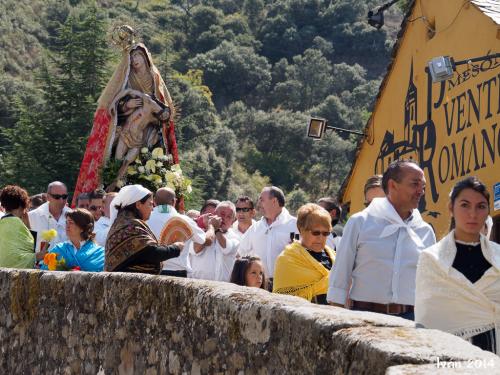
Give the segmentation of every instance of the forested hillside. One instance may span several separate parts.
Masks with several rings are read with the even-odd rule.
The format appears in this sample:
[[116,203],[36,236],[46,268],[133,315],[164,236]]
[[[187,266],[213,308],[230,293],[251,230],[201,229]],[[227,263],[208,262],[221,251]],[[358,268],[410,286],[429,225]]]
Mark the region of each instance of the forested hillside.
[[336,193],[350,166],[356,140],[345,135],[329,134],[324,141],[314,142],[305,137],[307,118],[312,115],[324,116],[332,125],[349,129],[363,129],[390,57],[390,52],[401,17],[401,9],[395,6],[386,16],[386,27],[376,31],[365,22],[367,11],[380,5],[384,1],[364,0],[171,0],[129,1],[107,0],[96,1],[60,0],[1,0],[0,9],[0,184],[17,183],[33,193],[43,191],[50,180],[59,179],[74,187],[99,94],[106,83],[120,54],[109,42],[109,32],[113,25],[128,23],[137,29],[161,71],[178,109],[176,128],[183,171],[194,179],[196,189],[187,206],[195,207],[203,198],[234,198],[240,194],[257,195],[263,185],[271,183],[283,187],[293,206],[317,197]]

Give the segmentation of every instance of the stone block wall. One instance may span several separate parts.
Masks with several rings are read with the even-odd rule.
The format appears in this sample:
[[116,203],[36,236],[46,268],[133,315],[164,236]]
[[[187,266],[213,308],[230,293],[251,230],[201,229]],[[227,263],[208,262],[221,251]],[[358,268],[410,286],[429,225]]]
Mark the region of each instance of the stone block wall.
[[484,352],[457,337],[433,330],[415,329],[410,321],[378,314],[357,312],[326,306],[317,306],[295,297],[287,297],[225,283],[134,274],[113,273],[51,272],[0,269],[0,345],[1,353],[0,374],[194,374],[373,374],[500,373],[500,362],[495,355]]

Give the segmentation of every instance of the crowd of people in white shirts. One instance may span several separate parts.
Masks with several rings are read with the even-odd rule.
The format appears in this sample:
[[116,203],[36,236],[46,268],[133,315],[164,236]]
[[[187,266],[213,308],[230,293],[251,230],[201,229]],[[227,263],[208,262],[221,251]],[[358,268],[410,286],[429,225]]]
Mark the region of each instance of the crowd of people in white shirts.
[[[0,202],[8,202],[7,216],[16,216],[30,228],[36,237],[35,252],[49,252],[70,237],[67,220],[75,221],[81,235],[70,241],[75,254],[91,239],[105,254],[101,268],[106,271],[118,271],[158,273],[162,275],[228,282],[298,296],[313,302],[357,310],[387,314],[413,320],[424,327],[442,329],[460,336],[485,350],[499,352],[496,325],[500,318],[500,247],[488,238],[491,227],[489,192],[477,178],[471,176],[457,183],[450,194],[449,213],[453,220],[449,234],[437,243],[433,228],[423,220],[417,207],[425,191],[425,176],[419,166],[411,160],[399,160],[391,163],[384,175],[368,178],[364,191],[365,209],[351,216],[343,228],[340,224],[341,208],[333,198],[327,197],[300,207],[295,218],[287,209],[283,191],[275,186],[264,187],[255,203],[249,196],[241,196],[234,202],[209,199],[199,211],[177,212],[175,191],[166,187],[153,193],[139,185],[126,186],[117,193],[95,192],[78,196],[76,209],[93,215],[92,226],[70,215],[71,210],[66,204],[68,195],[66,186],[60,182],[49,183],[46,202],[30,211],[15,208],[11,201],[21,194],[16,187],[5,188],[0,195]],[[163,245],[160,240],[165,229],[174,218],[179,219],[189,228],[189,235],[184,242]],[[56,233],[48,248],[44,249],[40,232],[53,228]],[[13,247],[0,239],[0,266],[6,267],[3,247]],[[457,306],[467,306],[468,311],[457,314]],[[0,236],[7,226],[0,221]],[[37,256],[28,261],[37,263],[41,258]],[[446,296],[438,292],[446,289]],[[148,251],[140,256],[142,248]]]

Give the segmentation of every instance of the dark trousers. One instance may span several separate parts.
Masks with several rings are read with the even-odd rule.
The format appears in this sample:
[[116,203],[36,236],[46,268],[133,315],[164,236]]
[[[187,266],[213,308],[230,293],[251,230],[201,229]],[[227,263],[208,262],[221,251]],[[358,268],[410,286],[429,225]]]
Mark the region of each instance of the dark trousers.
[[[391,314],[381,313],[387,315],[400,317],[409,320],[414,321],[414,313],[412,310],[411,312],[407,312],[400,314]],[[352,307],[351,310],[356,311],[367,311],[374,312],[366,309],[363,309]],[[376,313],[380,313],[382,312],[378,312]]]
[[187,276],[187,272],[186,270],[180,271],[176,271],[162,270],[160,274],[161,275],[179,277],[186,278]]

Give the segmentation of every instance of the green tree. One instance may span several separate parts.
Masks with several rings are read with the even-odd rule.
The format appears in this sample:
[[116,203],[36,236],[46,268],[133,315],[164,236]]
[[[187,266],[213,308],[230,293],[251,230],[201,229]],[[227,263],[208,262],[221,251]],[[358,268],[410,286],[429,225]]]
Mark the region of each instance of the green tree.
[[[16,173],[16,180],[37,191],[45,188],[48,179],[57,179],[65,181],[71,190],[76,181],[81,160],[92,124],[92,116],[95,109],[95,103],[102,90],[107,75],[106,64],[108,57],[108,50],[106,40],[106,24],[96,6],[76,8],[60,29],[54,44],[54,53],[50,55],[51,64],[43,66],[40,73],[41,97],[45,100],[40,112],[35,112],[25,103],[19,103],[20,119],[12,131],[6,133],[10,146],[3,158],[7,169]],[[33,170],[43,171],[38,175],[33,175]]]
[[201,69],[204,73],[205,79],[207,84],[214,93],[214,101],[217,108],[221,108],[233,101],[240,100],[244,100],[248,103],[257,103],[269,87],[271,80],[270,66],[266,59],[260,56],[250,47],[237,46],[230,42],[224,41],[216,48],[204,54],[200,54],[189,61],[190,68]]
[[296,188],[290,192],[286,196],[286,205],[288,209],[292,215],[296,215],[297,210],[303,205],[309,202],[311,202],[309,194],[305,191],[300,188]]
[[322,55],[321,51],[314,49],[307,49],[303,55],[293,57],[293,64],[286,66],[284,74],[286,80],[283,82],[278,82],[275,87],[273,93],[273,99],[275,104],[285,104],[287,108],[295,110],[305,110],[320,103],[323,99],[332,89],[333,78],[331,73],[332,69],[331,65],[327,59]]

